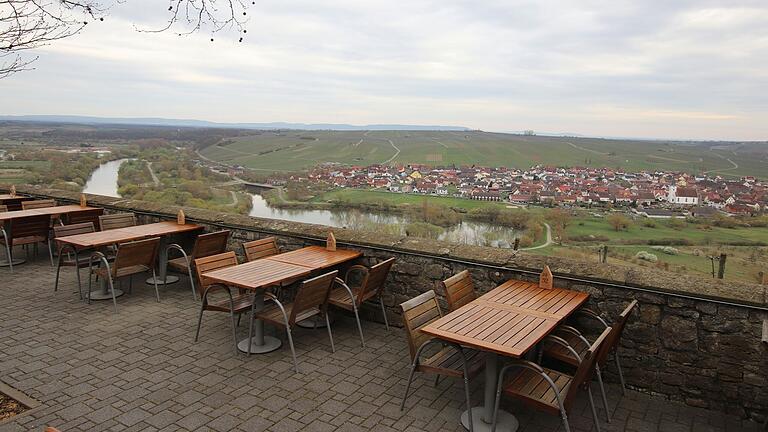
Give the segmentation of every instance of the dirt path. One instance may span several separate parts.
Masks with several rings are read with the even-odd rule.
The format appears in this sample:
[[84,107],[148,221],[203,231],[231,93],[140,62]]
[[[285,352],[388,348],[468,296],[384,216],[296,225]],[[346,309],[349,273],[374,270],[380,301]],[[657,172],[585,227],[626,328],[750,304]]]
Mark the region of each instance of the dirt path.
[[153,182],[155,186],[160,186],[160,181],[158,177],[156,175],[152,167],[152,162],[146,161],[147,166],[148,170],[149,171]]
[[724,168],[706,171],[704,171],[705,174],[712,173],[722,172],[727,171],[731,171],[739,168],[739,165],[730,159],[717,153],[713,152],[715,155],[729,162],[732,166],[728,168]]
[[521,250],[532,250],[541,249],[550,246],[553,242],[552,236],[551,229],[550,225],[548,223],[544,223],[546,230],[546,241],[544,244],[537,246],[526,248],[521,248]]
[[596,154],[604,156],[609,156],[610,154],[608,153],[602,152],[595,150],[582,147],[570,142],[566,142],[567,144],[576,149]]
[[382,163],[382,165],[388,164],[392,161],[400,154],[401,150],[396,146],[392,140],[388,139],[386,139],[390,144],[396,151],[396,153],[391,157]]

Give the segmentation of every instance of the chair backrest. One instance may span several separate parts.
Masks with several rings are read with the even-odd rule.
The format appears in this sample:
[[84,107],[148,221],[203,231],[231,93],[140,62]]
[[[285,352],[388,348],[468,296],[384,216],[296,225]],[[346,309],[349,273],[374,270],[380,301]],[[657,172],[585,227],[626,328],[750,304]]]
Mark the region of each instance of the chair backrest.
[[361,286],[362,292],[357,297],[358,306],[374,292],[378,295],[380,295],[384,288],[388,274],[396,258],[390,258],[377,264],[368,269],[368,272]]
[[303,281],[300,285],[294,298],[293,305],[289,319],[289,325],[292,326],[296,321],[296,317],[304,312],[315,309],[319,309],[325,311],[327,307],[327,303],[331,288],[334,281],[338,274],[338,271],[334,271]]
[[75,235],[95,232],[95,228],[93,222],[85,222],[83,223],[66,225],[64,226],[54,226],[54,238],[57,238]]
[[606,343],[606,349],[600,352],[597,359],[597,364],[602,367],[607,360],[609,353],[615,349],[619,344],[625,327],[630,315],[637,305],[639,301],[633,300],[622,312],[616,321],[611,325],[612,331],[608,336]]
[[103,215],[99,216],[99,222],[100,230],[103,231],[134,226],[136,225],[136,219],[134,213],[121,213],[119,214],[115,214]]
[[411,359],[413,359],[419,347],[432,337],[421,331],[422,327],[442,317],[442,314],[434,290],[430,290],[416,297],[405,302],[400,305],[403,313],[403,320],[409,347]]
[[136,266],[145,266],[150,268],[154,268],[159,249],[160,241],[160,237],[155,237],[147,239],[123,243],[119,244],[113,267],[113,271],[124,268]]
[[21,204],[23,210],[36,209],[40,208],[55,207],[57,203],[52,198],[47,200],[40,200],[26,201],[22,201]]
[[465,270],[441,282],[450,311],[453,311],[476,299],[476,294],[470,272]]
[[206,288],[212,284],[213,282],[207,279],[204,274],[216,270],[234,266],[238,264],[237,257],[234,251],[230,251],[222,253],[195,259],[194,264],[196,275],[198,280],[197,289],[201,296],[204,294]]
[[19,239],[25,237],[40,237],[48,239],[50,235],[50,216],[46,215],[39,215],[12,220],[11,237],[15,239]]
[[6,212],[8,211],[8,207],[5,205],[0,205],[0,212]]
[[192,251],[190,255],[190,259],[195,260],[193,259],[219,254],[226,251],[228,239],[230,234],[230,230],[223,230],[211,233],[201,234],[196,237]]
[[563,403],[566,410],[569,410],[571,405],[575,399],[580,387],[584,385],[588,385],[594,373],[597,359],[607,347],[606,341],[612,329],[611,327],[607,327],[601,334],[592,344],[584,354],[571,382]]
[[249,242],[243,243],[242,247],[247,261],[253,261],[262,258],[279,254],[280,251],[275,237],[266,237],[261,239],[255,240]]
[[104,209],[100,208],[91,209],[73,212],[67,215],[67,224],[71,225],[76,224],[91,222],[95,228],[100,226],[99,220],[99,216],[103,215]]

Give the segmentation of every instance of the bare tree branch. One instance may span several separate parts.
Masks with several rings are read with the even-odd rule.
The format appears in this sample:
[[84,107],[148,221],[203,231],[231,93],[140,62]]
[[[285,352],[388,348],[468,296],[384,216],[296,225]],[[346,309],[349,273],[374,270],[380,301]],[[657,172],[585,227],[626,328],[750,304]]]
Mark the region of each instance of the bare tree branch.
[[[35,49],[55,41],[78,34],[90,21],[97,20],[103,21],[108,9],[96,0],[0,0],[0,80],[15,73],[32,69],[31,64],[38,58],[23,56],[22,52]],[[209,31],[212,35],[222,31],[236,31],[241,42],[246,32],[245,25],[247,21],[247,3],[243,0],[170,0],[167,11],[169,15],[167,24],[157,29],[136,29],[139,31],[153,33],[172,30],[181,36],[201,31]],[[123,0],[111,0],[119,2]]]

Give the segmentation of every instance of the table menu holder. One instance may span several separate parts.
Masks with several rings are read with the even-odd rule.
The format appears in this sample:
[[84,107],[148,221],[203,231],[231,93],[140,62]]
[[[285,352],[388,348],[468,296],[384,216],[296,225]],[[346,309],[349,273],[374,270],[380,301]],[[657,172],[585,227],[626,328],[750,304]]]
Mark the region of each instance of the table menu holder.
[[81,194],[80,197],[80,207],[83,208],[87,207],[87,202],[85,194]]
[[179,225],[183,225],[186,223],[185,219],[185,215],[182,209],[181,208],[178,212],[177,217],[177,222]]
[[539,283],[539,287],[543,289],[553,289],[553,276],[551,271],[548,265],[545,266],[541,273]]
[[329,231],[328,237],[327,238],[327,242],[326,249],[329,251],[336,251],[336,240],[334,235],[332,231]]
[[15,185],[11,185],[10,187],[10,191],[9,192],[11,197],[15,197],[16,195],[16,189]]

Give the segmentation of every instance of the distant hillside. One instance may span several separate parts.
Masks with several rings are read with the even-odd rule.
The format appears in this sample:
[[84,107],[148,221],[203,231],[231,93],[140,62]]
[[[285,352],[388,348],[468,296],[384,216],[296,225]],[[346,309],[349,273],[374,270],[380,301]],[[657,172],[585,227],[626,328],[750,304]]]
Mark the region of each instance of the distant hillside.
[[313,124],[280,122],[260,123],[221,123],[199,120],[152,118],[118,118],[79,116],[53,115],[38,115],[4,116],[0,115],[0,120],[55,123],[67,123],[97,125],[137,125],[160,126],[191,127],[249,129],[272,130],[276,129],[305,130],[342,130],[346,131],[369,130],[409,130],[462,131],[469,130],[469,128],[458,126],[384,124],[362,125],[338,124]]
[[634,171],[645,170],[660,170],[698,173],[705,172],[727,176],[751,175],[765,177],[768,164],[768,145],[764,142],[745,143],[735,142],[694,142],[521,135],[472,131],[287,131],[280,132],[254,131],[239,136],[225,138],[214,144],[205,146],[200,152],[205,157],[232,165],[240,165],[260,170],[288,171],[301,169],[325,162],[332,162],[355,165],[420,163],[435,166],[466,165],[497,166],[528,168],[534,165],[603,167]]

